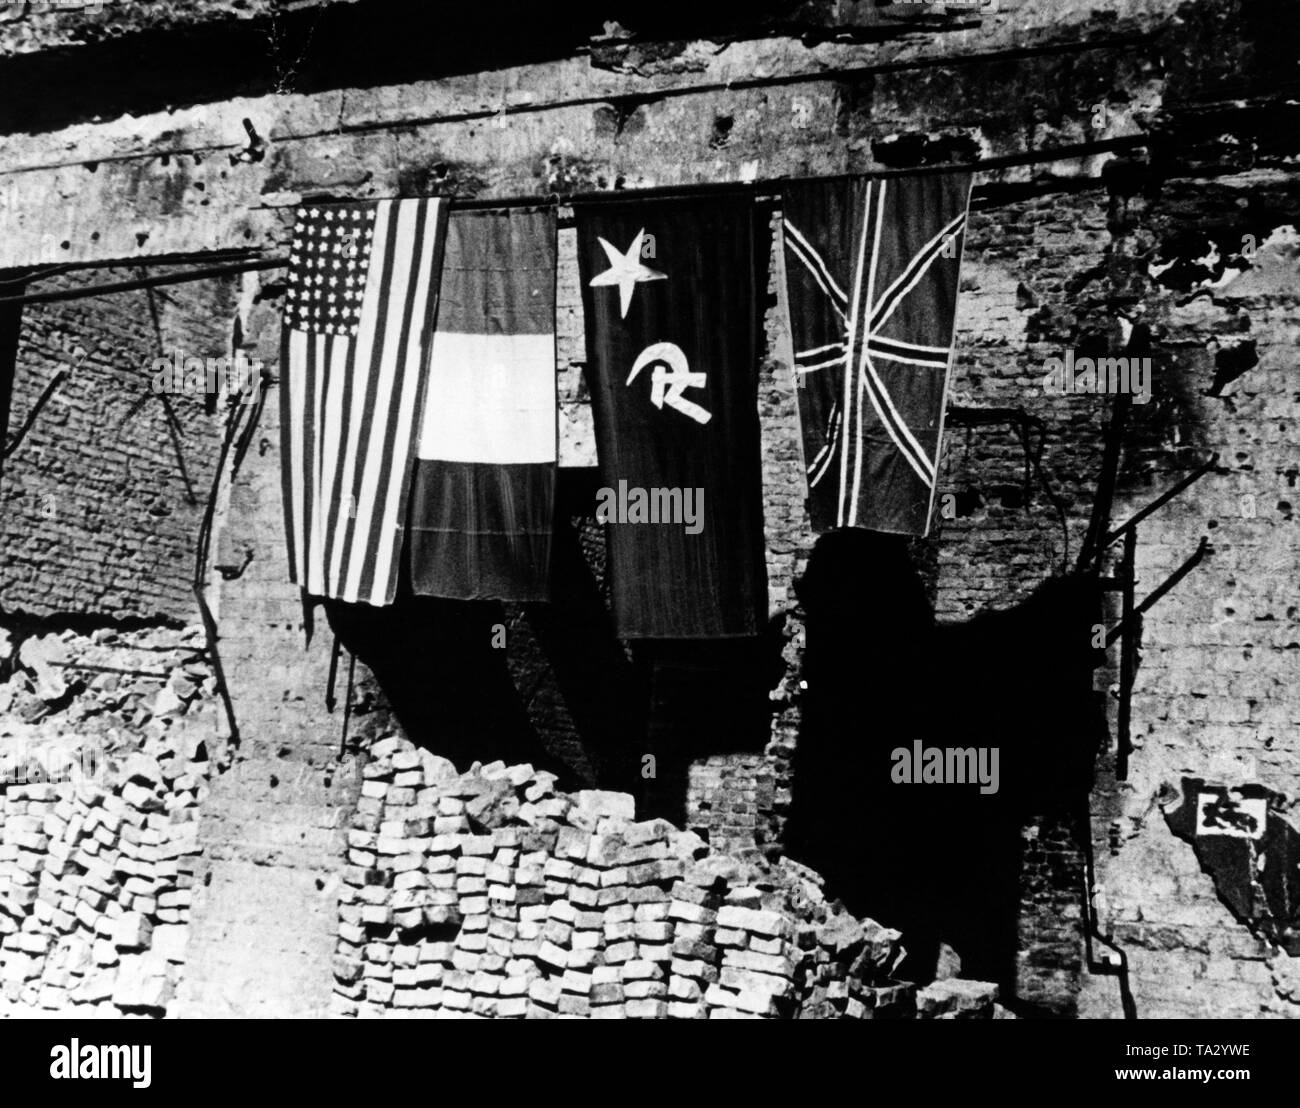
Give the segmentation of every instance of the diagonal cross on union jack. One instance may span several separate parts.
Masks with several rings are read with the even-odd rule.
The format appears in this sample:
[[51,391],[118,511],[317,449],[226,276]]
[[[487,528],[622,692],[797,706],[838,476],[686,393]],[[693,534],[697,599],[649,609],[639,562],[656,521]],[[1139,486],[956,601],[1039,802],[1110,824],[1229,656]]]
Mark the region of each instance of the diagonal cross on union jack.
[[964,207],[907,259],[886,287],[880,277],[882,244],[888,181],[868,181],[862,202],[861,227],[850,256],[849,292],[826,263],[822,253],[787,215],[783,222],[785,248],[805,269],[842,325],[842,339],[796,351],[795,364],[800,386],[810,374],[838,373],[843,375],[826,423],[824,443],[807,464],[810,491],[838,468],[839,480],[837,526],[859,526],[859,508],[868,442],[864,433],[877,423],[925,488],[927,501],[934,490],[938,444],[927,450],[906,418],[907,405],[891,392],[878,364],[887,362],[946,375],[953,346],[924,345],[884,335],[883,330],[940,257],[952,257],[944,248],[962,232],[966,218]]

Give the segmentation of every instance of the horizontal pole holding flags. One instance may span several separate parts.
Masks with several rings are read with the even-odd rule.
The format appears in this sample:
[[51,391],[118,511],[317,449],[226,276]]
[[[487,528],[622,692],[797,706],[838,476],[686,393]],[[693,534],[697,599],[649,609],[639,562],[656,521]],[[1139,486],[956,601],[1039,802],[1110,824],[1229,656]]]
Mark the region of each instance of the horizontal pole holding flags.
[[[606,190],[568,194],[556,193],[497,198],[451,198],[452,210],[484,210],[553,205],[560,206],[683,196],[735,194],[743,199],[778,199],[782,188],[809,178],[772,178],[747,182],[706,182],[633,189]],[[1151,141],[1147,135],[1131,135],[983,159],[965,163],[948,163],[830,175],[815,180],[890,179],[950,173],[983,172],[1148,147]],[[155,275],[128,281],[0,298],[0,305],[53,303],[285,267],[289,263],[284,256],[258,258],[176,273]],[[45,273],[32,273],[24,279],[34,281],[72,269],[168,264],[162,259],[142,259],[137,257],[71,264]],[[264,206],[260,210],[286,209],[310,202],[337,202],[340,197],[306,196],[292,205]],[[974,189],[971,200],[980,199],[982,189]],[[363,197],[366,201],[398,197]]]
[[[177,273],[161,274],[127,281],[34,293],[12,297],[0,297],[0,304],[36,304],[76,300],[88,297],[126,292],[264,270],[282,268],[287,265],[287,258],[277,257],[210,267]],[[125,262],[105,262],[103,267],[118,266]],[[133,264],[142,265],[147,264],[136,259]]]
[[[701,182],[633,189],[602,190],[567,194],[558,192],[502,198],[452,198],[453,211],[557,204],[562,206],[643,199],[656,199],[706,194],[712,196],[732,192],[748,196],[777,193],[784,187],[810,180],[831,181],[862,179],[892,179],[953,173],[977,173],[1143,148],[1150,146],[1151,138],[1142,133],[998,156],[962,163],[940,163],[910,167],[880,169],[805,177],[782,177],[757,179],[753,181]],[[265,205],[264,210],[298,206],[297,202],[287,205]],[[304,196],[302,201],[336,199],[322,196]],[[363,199],[400,199],[396,197],[367,197]]]

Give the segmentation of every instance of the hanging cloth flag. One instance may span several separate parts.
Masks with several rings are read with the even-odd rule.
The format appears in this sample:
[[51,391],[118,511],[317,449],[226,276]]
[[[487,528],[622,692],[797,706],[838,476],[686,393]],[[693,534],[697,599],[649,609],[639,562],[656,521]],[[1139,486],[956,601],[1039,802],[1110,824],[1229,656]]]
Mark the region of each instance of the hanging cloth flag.
[[621,638],[708,638],[751,635],[761,631],[766,603],[757,394],[760,329],[756,295],[764,286],[770,234],[755,205],[724,198],[690,200],[603,202],[575,208],[591,394],[602,482],[596,517],[606,523],[617,632]]
[[428,346],[435,314],[446,222],[446,202],[434,199],[304,205],[297,210],[291,249],[289,286],[282,342],[281,428],[282,475],[291,579],[311,595],[376,605],[391,604],[395,595],[414,455],[414,439],[427,371]]
[[784,257],[812,526],[817,533],[844,526],[915,535],[926,535],[931,517],[950,363],[960,263],[970,188],[968,173],[887,179],[859,178],[792,183],[782,188]]
[[452,599],[548,600],[558,451],[555,337],[556,219],[554,208],[454,212],[451,218],[411,510],[411,573],[415,593]]

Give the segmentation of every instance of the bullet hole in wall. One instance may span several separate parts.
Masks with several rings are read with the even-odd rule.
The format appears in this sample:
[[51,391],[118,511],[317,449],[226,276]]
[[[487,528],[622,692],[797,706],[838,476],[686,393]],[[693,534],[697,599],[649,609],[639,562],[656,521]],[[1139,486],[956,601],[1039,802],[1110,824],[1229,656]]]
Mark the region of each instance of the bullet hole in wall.
[[712,134],[709,140],[709,146],[714,149],[724,148],[729,142],[734,124],[734,115],[717,115],[714,121]]
[[1219,348],[1215,352],[1215,374],[1213,382],[1204,395],[1208,397],[1221,397],[1222,389],[1259,364],[1255,340],[1247,340],[1236,344]]
[[965,163],[977,160],[980,152],[979,142],[969,134],[934,135],[922,132],[891,135],[872,144],[872,157],[884,167],[903,168],[931,164]]

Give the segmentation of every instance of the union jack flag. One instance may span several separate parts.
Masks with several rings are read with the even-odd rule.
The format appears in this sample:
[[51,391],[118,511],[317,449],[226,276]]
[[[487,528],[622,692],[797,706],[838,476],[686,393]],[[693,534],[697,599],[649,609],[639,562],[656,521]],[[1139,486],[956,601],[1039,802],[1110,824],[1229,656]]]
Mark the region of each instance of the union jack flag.
[[969,174],[893,179],[857,178],[794,183],[784,188],[783,231],[789,305],[811,517],[816,532],[848,526],[918,535],[927,534],[932,509],[950,363],[959,269],[970,188]]

